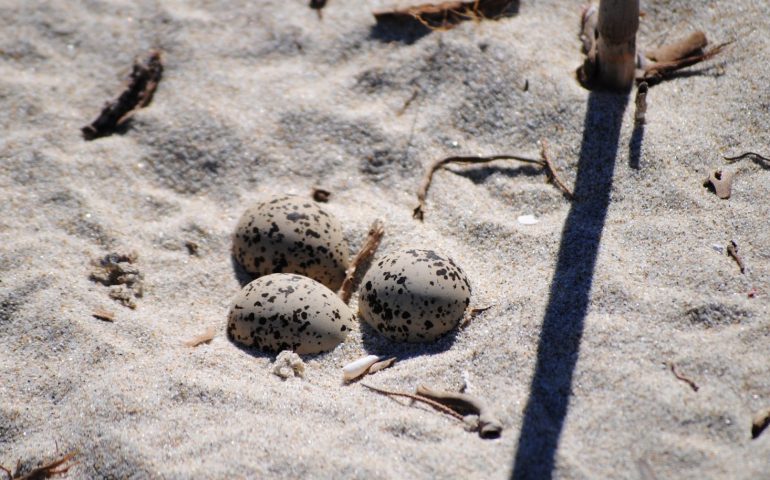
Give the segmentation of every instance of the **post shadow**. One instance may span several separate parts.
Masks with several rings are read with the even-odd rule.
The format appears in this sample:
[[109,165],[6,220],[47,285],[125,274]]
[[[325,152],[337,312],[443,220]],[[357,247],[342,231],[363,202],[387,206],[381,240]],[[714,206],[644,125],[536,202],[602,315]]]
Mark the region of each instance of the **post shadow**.
[[552,479],[556,452],[568,409],[573,376],[578,356],[600,242],[609,204],[623,115],[629,95],[598,92],[591,92],[588,101],[574,193],[575,197],[564,226],[558,256],[540,336],[536,364],[512,470],[511,479]]

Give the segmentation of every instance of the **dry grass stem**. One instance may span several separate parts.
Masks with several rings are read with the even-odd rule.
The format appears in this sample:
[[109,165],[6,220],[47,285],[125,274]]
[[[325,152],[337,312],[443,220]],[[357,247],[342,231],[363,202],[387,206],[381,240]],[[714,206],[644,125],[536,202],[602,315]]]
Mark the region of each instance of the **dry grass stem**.
[[346,276],[338,292],[338,295],[346,305],[349,301],[355,288],[355,280],[362,266],[368,263],[378,248],[384,234],[384,225],[382,221],[378,219],[373,222],[368,233],[368,237],[346,272]]

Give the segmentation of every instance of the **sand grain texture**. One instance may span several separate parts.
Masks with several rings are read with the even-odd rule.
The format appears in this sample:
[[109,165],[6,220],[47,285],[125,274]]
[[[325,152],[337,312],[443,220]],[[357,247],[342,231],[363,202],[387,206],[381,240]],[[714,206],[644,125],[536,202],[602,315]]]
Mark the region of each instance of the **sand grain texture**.
[[[518,14],[496,21],[464,22],[449,32],[401,32],[376,28],[372,12],[386,3],[333,0],[319,17],[304,1],[53,1],[0,1],[0,414],[0,464],[12,467],[20,457],[32,467],[64,452],[80,451],[68,478],[510,478],[639,478],[639,461],[660,478],[766,478],[770,473],[770,434],[751,439],[752,416],[770,404],[770,171],[758,162],[738,162],[730,200],[719,200],[701,182],[728,157],[752,150],[770,157],[770,37],[766,36],[770,6],[763,0],[645,2],[638,45],[658,45],[662,33],[701,28],[714,43],[737,40],[725,53],[680,78],[650,88],[644,132],[634,131],[633,99],[586,92],[573,77],[581,61],[577,4],[556,1],[522,2]],[[333,193],[325,208],[341,219],[352,254],[361,246],[372,220],[382,218],[387,232],[377,256],[407,245],[439,249],[456,260],[472,281],[472,307],[491,305],[464,329],[432,345],[394,346],[363,326],[331,353],[306,359],[305,378],[280,379],[270,373],[273,358],[237,348],[223,335],[229,304],[244,279],[230,259],[231,234],[245,206],[274,194],[308,194],[318,184]],[[408,406],[341,381],[341,366],[369,353],[400,358],[396,365],[366,379],[370,384],[407,392],[422,383],[441,389],[459,389],[466,378],[470,392],[493,405],[505,429],[500,440],[483,441],[450,418],[418,406]],[[79,132],[120,89],[134,60],[155,48],[164,51],[165,73],[151,104],[135,113],[126,132],[86,142]],[[511,153],[537,157],[542,137],[565,182],[576,190],[572,204],[531,166],[501,162],[480,166],[452,166],[435,174],[423,224],[410,218],[424,169],[443,156]],[[134,311],[108,298],[109,287],[88,280],[91,262],[111,252],[135,251],[145,290]],[[213,325],[220,325],[212,342],[191,349],[182,343]],[[723,249],[734,239],[748,268],[743,275]],[[666,361],[700,385],[698,393],[673,376]],[[528,213],[540,219],[538,225],[520,225],[515,218]],[[114,323],[92,317],[101,308],[114,313]]]

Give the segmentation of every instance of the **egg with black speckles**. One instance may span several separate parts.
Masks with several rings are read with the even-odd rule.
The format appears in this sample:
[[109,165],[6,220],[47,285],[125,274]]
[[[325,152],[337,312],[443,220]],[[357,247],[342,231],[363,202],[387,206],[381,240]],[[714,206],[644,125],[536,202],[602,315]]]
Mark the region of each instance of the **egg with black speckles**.
[[307,277],[294,274],[280,273],[263,276],[254,280],[245,286],[235,298],[229,313],[227,334],[232,341],[268,352],[278,352],[290,349],[299,354],[313,354],[331,350],[344,340],[354,324],[355,316],[349,308],[336,294],[320,283]]
[[338,289],[343,281],[348,264],[348,245],[344,238],[341,224],[335,217],[318,206],[314,201],[297,196],[285,195],[275,197],[248,208],[240,219],[235,232],[232,251],[235,258],[247,272],[257,277],[274,273],[294,273],[309,277],[322,283],[332,290]]
[[467,276],[449,257],[433,250],[417,249],[406,249],[385,256],[368,270],[363,280],[359,295],[359,312],[364,321],[384,336],[398,342],[425,342],[432,341],[454,329],[461,321],[470,302],[471,288]]

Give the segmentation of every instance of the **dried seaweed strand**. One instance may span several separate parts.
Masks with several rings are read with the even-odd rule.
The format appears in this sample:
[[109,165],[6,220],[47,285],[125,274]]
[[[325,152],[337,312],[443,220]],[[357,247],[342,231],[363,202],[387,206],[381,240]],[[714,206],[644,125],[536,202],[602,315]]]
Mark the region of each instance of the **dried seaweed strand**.
[[495,155],[491,156],[480,157],[468,156],[454,156],[442,159],[436,162],[427,170],[417,194],[419,205],[413,210],[413,218],[423,221],[424,215],[424,211],[427,194],[431,184],[434,173],[438,170],[450,163],[466,163],[473,164],[486,163],[498,160],[515,160],[527,163],[532,163],[543,167],[547,167],[546,163],[542,160],[535,159],[516,155]]
[[671,371],[677,379],[685,382],[696,392],[699,390],[699,386],[692,380],[678,372],[674,363],[672,361],[669,365]]
[[762,161],[770,162],[770,158],[765,157],[757,153],[753,152],[746,152],[740,155],[732,157],[726,157],[728,156],[722,157],[726,160],[731,163],[733,163],[745,158],[753,156]]
[[402,392],[398,392],[382,389],[361,383],[362,386],[381,394],[392,396],[398,396],[421,402],[431,406],[436,409],[461,421],[464,421],[464,417],[450,408],[428,398],[414,394]]
[[4,466],[0,466],[0,468],[8,475],[10,480],[38,480],[50,478],[56,475],[64,475],[74,464],[62,467],[60,470],[58,468],[75,457],[78,453],[77,451],[73,451],[56,460],[33,469],[27,473],[22,475],[20,472],[20,462],[16,467],[15,472],[11,473],[11,471]]
[[355,286],[354,283],[355,278],[360,268],[367,263],[377,250],[384,234],[384,226],[382,221],[378,219],[373,222],[368,233],[368,237],[346,272],[346,276],[338,292],[338,295],[346,305],[351,297]]

